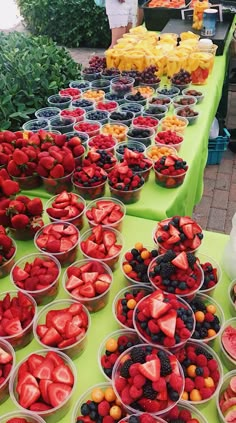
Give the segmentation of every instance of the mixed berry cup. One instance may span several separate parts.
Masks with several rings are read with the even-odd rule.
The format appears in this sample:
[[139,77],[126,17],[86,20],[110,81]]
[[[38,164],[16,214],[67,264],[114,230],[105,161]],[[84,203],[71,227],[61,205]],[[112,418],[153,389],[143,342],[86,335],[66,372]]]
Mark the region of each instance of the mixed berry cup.
[[13,423],[18,421],[18,419],[20,423],[45,423],[45,420],[43,419],[39,416],[35,415],[30,412],[24,411],[14,411],[7,414],[5,414],[2,416],[1,417],[1,422],[4,423]]
[[0,279],[5,277],[9,275],[13,266],[14,266],[16,253],[17,253],[17,245],[13,239],[12,240],[11,238],[12,242],[13,247],[14,245],[15,251],[11,258],[3,264],[0,267]]
[[[123,406],[126,412],[130,414],[144,412],[144,411],[156,416],[162,416],[173,408],[179,401],[183,392],[184,382],[184,376],[180,364],[174,355],[160,347],[155,347],[145,344],[140,344],[130,348],[119,356],[114,366],[112,374],[112,385],[119,400]],[[143,385],[138,388],[133,379],[142,376]],[[135,395],[135,401],[131,398]]]
[[119,423],[146,423],[144,422],[153,423],[165,423],[167,422],[160,417],[155,416],[155,417],[150,415],[149,413],[142,413],[140,414],[132,414],[122,419]]
[[[68,266],[75,261],[77,253],[80,235],[78,228],[71,223],[59,221],[55,221],[46,225],[42,228],[35,234],[34,241],[35,247],[42,253],[49,253],[59,261],[62,267]],[[49,236],[53,235],[53,247],[51,244],[49,245],[50,240]],[[57,246],[55,242],[55,236],[61,244]],[[61,237],[59,239],[58,233]]]
[[60,114],[61,110],[59,108],[55,107],[47,107],[39,109],[35,112],[36,119],[50,119],[55,116],[58,116]]
[[36,119],[30,120],[25,123],[24,123],[22,127],[23,131],[37,132],[41,129],[48,131],[49,129],[49,120],[45,119]]
[[133,320],[133,316],[134,310],[138,302],[143,298],[147,296],[153,292],[153,288],[144,284],[140,284],[137,286],[132,286],[126,287],[119,291],[115,297],[113,301],[112,308],[113,315],[118,324],[121,329],[134,329]]
[[198,261],[202,268],[204,273],[204,281],[200,291],[204,294],[211,296],[213,295],[215,290],[218,286],[222,279],[222,271],[220,266],[216,260],[211,257],[200,252],[196,253]]
[[66,95],[67,96],[63,96],[59,94],[56,94],[49,97],[48,97],[47,101],[50,107],[56,107],[62,110],[65,109],[69,108],[73,99],[72,96]]
[[[99,167],[94,164],[86,167],[77,167],[73,174],[72,181],[74,188],[75,192],[82,196],[86,200],[93,200],[102,196],[105,194],[105,189],[107,178],[107,173],[103,169]],[[93,179],[92,174],[92,167],[94,167],[94,176],[97,172],[96,180]],[[84,178],[88,178],[86,181],[81,180]]]
[[71,180],[73,172],[71,172],[71,173],[60,178],[42,177],[41,177],[43,184],[43,188],[50,194],[54,195],[62,193],[64,191],[71,191],[72,189],[72,182]]
[[141,186],[138,188],[128,191],[120,190],[115,188],[110,185],[109,186],[110,193],[111,197],[117,199],[121,201],[125,204],[132,204],[137,202],[140,200],[141,192],[144,184],[144,180],[145,179],[141,178],[143,182],[142,186]]
[[85,215],[88,221],[90,227],[96,226],[98,224],[105,226],[109,226],[114,228],[121,232],[126,211],[126,206],[120,201],[116,199],[108,197],[102,197],[90,202],[89,202],[87,206],[85,211]]
[[144,144],[139,141],[127,141],[123,142],[119,142],[116,146],[115,149],[115,153],[118,160],[121,161],[123,158],[126,147],[127,148],[132,151],[133,151],[145,154],[146,148]]
[[230,307],[231,314],[234,316],[236,315],[236,280],[234,279],[230,284],[228,288],[228,295]]
[[112,374],[112,370],[114,366],[115,362],[121,353],[122,353],[127,349],[139,343],[139,339],[137,334],[134,330],[130,329],[121,329],[111,333],[104,338],[100,345],[98,352],[98,364],[101,372],[108,381],[111,381]]
[[[0,349],[1,353],[0,362],[1,375],[0,386],[0,404],[2,403],[8,398],[9,394],[9,380],[13,373],[16,361],[15,352],[11,344],[7,341],[3,339],[0,339]],[[1,420],[2,422],[2,418],[1,416]]]
[[235,414],[235,384],[236,372],[235,368],[224,375],[220,384],[219,391],[217,396],[216,403],[218,413],[221,423],[225,423],[228,421],[233,421]]
[[154,166],[155,179],[155,183],[160,186],[166,188],[176,188],[180,186],[184,183],[184,181],[187,171],[183,171],[183,173],[179,175],[164,175],[160,172],[157,171]]
[[164,417],[167,423],[171,423],[175,421],[175,419],[181,419],[181,421],[184,416],[186,422],[200,423],[207,423],[206,419],[200,411],[195,407],[183,401],[179,401],[177,405],[168,413],[164,416]]
[[158,252],[156,248],[157,247],[145,246],[141,243],[136,243],[133,248],[128,250],[123,256],[121,260],[121,270],[125,278],[129,284],[133,285],[146,284],[150,286],[150,282],[147,274],[148,266],[152,259],[158,255]]
[[[74,193],[68,193],[69,196],[73,196],[73,204],[68,206],[64,205],[69,209],[64,208],[64,216],[56,216],[53,212],[54,209],[54,212],[58,210],[62,211],[61,206],[62,202],[58,203],[59,208],[57,208],[57,199],[59,198],[60,194],[56,196],[51,197],[47,202],[45,206],[45,211],[50,221],[53,222],[60,220],[66,222],[71,223],[75,226],[80,230],[84,227],[84,214],[86,206],[86,202],[85,202],[84,198]],[[69,212],[66,214],[67,210]]]
[[220,355],[222,358],[223,363],[224,363],[228,370],[235,370],[236,364],[236,353],[235,349],[236,329],[236,318],[232,318],[224,322],[221,328],[221,331],[219,339],[220,343]]
[[[101,224],[86,231],[81,235],[80,242],[80,250],[84,258],[89,259],[97,260],[102,262],[106,264],[113,270],[115,266],[119,259],[123,246],[123,238],[121,233],[112,227],[106,226],[100,228]],[[101,249],[103,252],[105,243],[104,241],[104,237],[107,232],[109,233],[109,238],[112,238],[113,245],[109,245],[105,246],[105,252],[100,253]],[[94,245],[91,246],[91,243],[89,242],[92,238]],[[99,232],[99,240],[96,234]],[[98,249],[101,244],[102,248]]]
[[[35,320],[33,329],[34,333],[34,337],[43,348],[53,349],[62,352],[71,358],[77,357],[79,355],[85,350],[87,343],[87,337],[91,322],[90,315],[86,307],[79,302],[69,299],[59,300],[53,301],[45,306],[38,312]],[[72,336],[72,331],[75,334]]]
[[39,175],[35,174],[34,175],[21,177],[11,176],[11,179],[17,182],[18,183],[21,190],[29,190],[37,188],[41,185],[42,181],[41,177]]
[[[2,292],[0,295],[0,301],[2,302],[1,315],[1,338],[9,342],[15,350],[19,349],[24,347],[30,343],[33,337],[33,325],[37,308],[37,305],[33,297],[26,293],[21,293],[23,292],[19,291],[14,291]],[[16,309],[18,315],[14,318],[11,312],[11,308]]]
[[87,308],[89,312],[96,312],[103,308],[107,305],[109,299],[110,291],[113,281],[113,276],[110,268],[104,263],[93,260],[79,260],[68,267],[63,276],[63,286],[66,292],[72,299],[81,303]]
[[[39,416],[46,419],[50,423],[56,420],[60,421],[63,417],[71,408],[72,398],[77,385],[77,371],[71,359],[63,353],[52,349],[51,351],[43,349],[35,352],[27,356],[15,367],[13,374],[10,380],[9,390],[11,399],[15,406],[23,412],[30,410],[31,413],[35,416]],[[57,366],[62,366],[68,368],[68,372],[70,376],[72,384],[66,383],[66,384],[59,382],[53,385],[54,390],[51,387],[51,397],[54,405],[50,404],[50,405],[45,402],[35,402],[30,405],[26,404],[26,406],[23,405],[19,394],[19,387],[21,383],[21,378],[26,377],[25,373],[27,373],[27,377],[32,380],[32,379],[36,379],[34,393],[40,394],[38,386],[40,382],[40,378],[35,378],[30,372],[28,377],[29,359],[31,362],[38,357],[38,366],[33,365],[33,373],[40,369],[39,361],[43,359],[44,361],[50,358],[51,366],[54,370]],[[29,384],[25,384],[25,392],[28,388]]]
[[[11,271],[10,278],[15,287],[24,293],[28,294],[35,299],[36,303],[39,305],[45,304],[52,301],[57,295],[59,287],[59,281],[61,270],[61,266],[58,260],[51,255],[47,254],[32,253],[23,257],[17,261]],[[32,278],[34,279],[32,284]]]

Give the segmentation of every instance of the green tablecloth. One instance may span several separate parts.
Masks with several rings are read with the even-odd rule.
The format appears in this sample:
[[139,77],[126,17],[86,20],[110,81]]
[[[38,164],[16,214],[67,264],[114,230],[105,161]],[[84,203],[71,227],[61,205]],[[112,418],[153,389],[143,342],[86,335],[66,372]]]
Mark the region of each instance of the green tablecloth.
[[[100,372],[97,360],[97,352],[101,341],[111,332],[119,328],[112,314],[112,302],[115,295],[120,289],[126,286],[126,282],[120,270],[118,264],[114,274],[114,282],[111,291],[109,302],[104,309],[92,315],[92,320],[91,329],[88,338],[88,344],[86,349],[80,357],[74,360],[78,373],[78,384],[74,395],[71,409],[65,417],[59,421],[62,423],[68,423],[72,422],[71,418],[74,405],[79,397],[86,389],[94,384],[105,381],[104,378]],[[124,251],[132,247],[134,243],[140,241],[147,245],[152,245],[152,231],[156,224],[155,221],[125,216],[122,233],[124,237]],[[228,236],[216,233],[206,232],[202,246],[200,251],[205,253],[221,262],[221,258]],[[231,318],[230,314],[227,295],[227,288],[230,281],[223,272],[222,281],[215,292],[215,299],[219,301],[224,310],[226,319]],[[219,423],[214,399],[205,406],[201,408],[208,421],[216,423]],[[33,351],[40,350],[41,346],[34,339],[30,344],[23,349],[16,352],[17,363]],[[26,242],[17,242],[18,248],[17,255],[17,259],[29,253],[36,252],[33,242],[30,241]],[[0,406],[0,416],[15,409],[11,399],[9,399]],[[8,291],[14,289],[10,282],[9,277],[1,280],[1,291]],[[61,285],[58,298],[68,298]],[[218,343],[216,342],[215,350],[219,353]]]

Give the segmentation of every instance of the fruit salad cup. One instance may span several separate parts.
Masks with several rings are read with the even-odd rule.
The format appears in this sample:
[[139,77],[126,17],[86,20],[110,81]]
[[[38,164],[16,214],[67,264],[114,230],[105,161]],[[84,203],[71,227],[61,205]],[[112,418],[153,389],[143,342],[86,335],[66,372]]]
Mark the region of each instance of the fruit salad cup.
[[47,254],[32,253],[23,257],[17,261],[11,271],[10,277],[11,281],[17,289],[19,289],[24,293],[31,295],[35,300],[38,305],[45,304],[52,301],[57,296],[59,285],[59,280],[61,272],[61,267],[59,261],[51,255]]
[[54,222],[59,220],[71,223],[77,227],[79,231],[83,228],[84,224],[84,214],[86,206],[86,202],[82,197],[77,194],[73,193],[68,193],[65,191],[60,194],[56,196],[51,197],[47,202],[45,206],[45,211],[51,222]]
[[92,259],[100,261],[106,264],[113,270],[115,266],[119,259],[123,246],[123,238],[120,232],[112,227],[106,226],[98,225],[84,232],[80,240],[80,250],[84,258],[88,259]]
[[109,381],[111,381],[112,373],[113,368],[116,360],[120,355],[122,353],[127,349],[139,343],[140,343],[139,338],[137,334],[134,330],[130,329],[120,329],[113,332],[106,336],[101,343],[98,352],[98,364],[102,374]]
[[196,254],[198,261],[202,268],[204,273],[204,281],[200,291],[204,294],[211,296],[214,294],[215,289],[221,281],[222,279],[222,271],[220,266],[216,260],[203,253],[199,252],[196,253]]
[[127,136],[127,133],[129,129],[127,125],[120,123],[110,123],[102,126],[101,131],[102,134],[109,135],[113,136],[117,141],[117,142],[121,142],[126,140]]
[[[159,347],[155,347],[145,344],[140,344],[130,348],[119,356],[114,366],[112,374],[112,385],[119,400],[128,414],[144,412],[144,411],[156,416],[162,416],[173,408],[179,401],[183,391],[184,383],[184,377],[183,372],[179,363],[175,356],[169,352]],[[134,378],[138,376],[145,382],[141,387],[137,387]],[[132,400],[135,392],[135,402]]]
[[206,419],[200,411],[195,407],[183,401],[179,401],[177,405],[168,413],[165,415],[165,419],[167,423],[171,423],[175,421],[175,419],[181,419],[181,421],[183,417],[187,419],[186,422],[199,423],[208,423]]
[[[8,398],[9,394],[9,380],[13,373],[16,361],[15,352],[11,344],[7,341],[1,338],[0,341],[0,367],[1,371],[0,392],[0,404],[1,404]],[[2,415],[1,417],[1,422],[2,420]]]
[[145,154],[150,160],[154,163],[158,160],[163,156],[167,156],[166,157],[170,155],[177,154],[177,152],[174,147],[165,145],[160,145],[156,144],[158,145],[152,145],[147,148]]
[[137,242],[134,247],[128,250],[123,256],[121,260],[121,270],[124,276],[129,284],[138,286],[140,284],[146,284],[150,286],[150,282],[147,274],[148,266],[152,259],[158,255],[158,250],[154,247],[148,247],[144,246],[141,242]]
[[[33,337],[33,323],[34,323],[37,305],[34,299],[28,294],[18,291],[1,292],[0,297],[0,301],[2,305],[0,314],[1,320],[1,338],[9,342],[14,348],[16,350],[24,347],[30,343]],[[13,317],[11,310],[18,312],[17,313],[16,317]]]
[[73,174],[72,182],[74,187],[74,190],[86,200],[93,200],[102,196],[105,194],[105,187],[107,179],[107,173],[100,167],[94,163],[88,166],[78,166],[75,170]]
[[1,417],[1,423],[18,423],[16,422],[23,423],[45,423],[45,420],[43,419],[39,416],[33,414],[33,413],[25,411],[14,411],[7,414],[5,414],[2,416]]
[[203,85],[207,83],[207,81],[208,77],[212,70],[214,63],[214,55],[210,54],[211,53],[199,52],[193,52],[189,57],[188,62],[189,70],[191,74],[192,82],[192,84],[197,85]]
[[43,188],[50,194],[54,195],[62,193],[64,191],[71,191],[72,189],[72,182],[71,180],[73,172],[71,172],[71,173],[59,178],[45,177],[41,177],[43,184]]
[[91,418],[90,417],[98,416],[98,418],[105,419],[109,416],[112,418],[112,421],[117,422],[126,415],[126,414],[122,406],[118,401],[112,384],[107,382],[108,383],[100,383],[96,385],[90,387],[78,400],[75,406],[72,414],[72,418],[71,422],[76,423],[84,419],[84,410],[86,413],[86,417]]
[[[165,253],[153,259],[149,265],[148,270],[148,275],[151,283],[154,289],[158,288],[167,293],[175,294],[188,301],[191,301],[202,286],[204,279],[203,271],[197,262],[194,254],[190,253],[182,252],[178,254],[171,250],[170,250]],[[186,275],[188,275],[187,281],[186,279]]]
[[138,284],[140,285],[126,287],[119,291],[113,301],[112,307],[113,315],[118,324],[120,328],[125,329],[134,329],[133,320],[133,315],[136,304],[143,298],[153,292],[153,288],[144,284]]
[[132,151],[145,154],[146,150],[146,146],[144,144],[139,141],[125,141],[127,142],[122,142],[117,144],[115,148],[115,152],[116,156],[119,161],[123,160],[125,149],[128,149]]
[[160,346],[168,350],[173,353],[180,350],[192,336],[195,330],[195,319],[193,311],[187,302],[175,295],[163,293],[162,291],[158,289],[151,294],[147,296],[138,302],[134,310],[133,319],[133,325],[140,338],[141,342],[153,345],[154,346]]
[[0,279],[5,277],[9,275],[13,266],[14,266],[16,253],[17,253],[17,245],[13,239],[9,237],[11,241],[12,246],[14,249],[14,251],[10,259],[9,259],[3,263],[0,267]]
[[236,318],[231,318],[224,323],[221,328],[221,331],[219,339],[220,343],[220,355],[222,358],[222,360],[226,367],[230,370],[235,370],[236,364],[236,351],[235,347],[236,331]]
[[80,234],[78,229],[73,224],[66,222],[56,221],[47,225],[42,228],[35,234],[34,241],[35,247],[42,253],[46,252],[57,258],[60,263],[62,267],[68,266],[75,261],[77,253],[79,241]]
[[226,423],[227,421],[231,421],[235,420],[235,407],[236,397],[235,393],[236,371],[235,369],[225,374],[222,379],[217,397],[216,402],[217,409],[218,413],[221,423]]
[[102,197],[90,202],[89,202],[86,208],[85,212],[85,216],[87,219],[90,227],[93,227],[99,224],[103,226],[109,226],[120,231],[122,230],[123,223],[126,212],[126,208],[124,204],[120,201],[116,199],[108,197]]
[[104,263],[89,259],[87,260],[79,260],[68,267],[63,276],[63,286],[67,294],[69,294],[72,299],[81,303],[87,308],[89,312],[96,312],[103,308],[107,305],[113,280],[113,276],[109,267]]
[[186,161],[179,157],[175,155],[169,155],[168,157],[164,156],[158,159],[154,164],[155,180],[156,184],[164,188],[175,188],[183,184],[188,168]]
[[67,299],[53,301],[44,307],[39,311],[35,320],[33,329],[34,331],[34,336],[38,343],[44,348],[52,349],[62,352],[71,358],[74,358],[81,354],[85,349],[87,344],[87,336],[91,324],[90,315],[86,307],[78,301]]
[[[17,408],[24,412],[29,410],[34,416],[39,416],[46,419],[48,423],[52,423],[56,421],[60,421],[71,408],[72,398],[77,385],[77,371],[71,359],[60,351],[40,350],[28,355],[17,365],[11,378],[9,387],[10,391],[10,396],[13,403]],[[43,382],[45,374],[45,371],[48,377],[47,382]],[[52,381],[52,371],[55,375]]]

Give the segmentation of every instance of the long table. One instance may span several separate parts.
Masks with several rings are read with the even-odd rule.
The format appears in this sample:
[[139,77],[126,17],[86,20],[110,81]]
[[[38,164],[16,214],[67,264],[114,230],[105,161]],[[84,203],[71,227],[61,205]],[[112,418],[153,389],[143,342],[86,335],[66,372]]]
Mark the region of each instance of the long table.
[[[118,328],[118,326],[112,314],[112,302],[117,292],[128,284],[122,274],[118,263],[114,273],[114,282],[112,286],[109,301],[105,308],[91,315],[91,328],[89,332],[87,347],[81,356],[73,360],[78,373],[78,382],[72,402],[72,406],[68,412],[60,421],[62,423],[72,423],[72,414],[73,408],[80,395],[88,388],[94,384],[106,381],[98,368],[97,353],[100,343],[105,337]],[[152,236],[152,231],[156,224],[155,220],[148,220],[127,216],[126,215],[122,231],[124,238],[124,251],[132,248],[135,243],[140,241],[147,246],[153,245]],[[224,248],[229,238],[227,235],[209,232],[205,232],[203,242],[199,251],[209,255],[220,263]],[[227,288],[230,281],[223,271],[222,280],[216,289],[214,295],[215,299],[219,302],[223,309],[225,314],[225,319],[231,318],[227,295]],[[220,423],[217,414],[215,400],[212,400],[204,406],[199,408],[206,417],[208,422]],[[32,241],[17,241],[18,248],[16,259],[30,253],[37,252]],[[32,340],[30,344],[24,348],[16,352],[17,363],[34,351],[42,349],[36,340]],[[16,409],[10,398],[0,406],[0,416]],[[0,281],[2,292],[14,289],[8,276]],[[68,297],[61,285],[57,299],[69,298]],[[213,348],[219,353],[219,344],[217,339]],[[223,371],[228,372],[225,366]],[[77,259],[81,257],[79,253]]]

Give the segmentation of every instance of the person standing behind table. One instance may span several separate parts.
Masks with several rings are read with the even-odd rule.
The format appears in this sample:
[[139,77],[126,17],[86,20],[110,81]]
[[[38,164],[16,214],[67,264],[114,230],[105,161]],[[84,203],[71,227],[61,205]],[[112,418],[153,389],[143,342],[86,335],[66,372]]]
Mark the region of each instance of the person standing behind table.
[[143,24],[144,16],[144,12],[142,6],[148,1],[146,0],[138,0],[138,11],[137,22],[137,26],[139,26]]
[[113,48],[119,38],[121,38],[124,34],[129,32],[133,25],[136,25],[137,13],[137,0],[106,0],[106,13],[108,17],[109,25],[111,32],[112,39],[111,40],[111,44],[109,48]]

